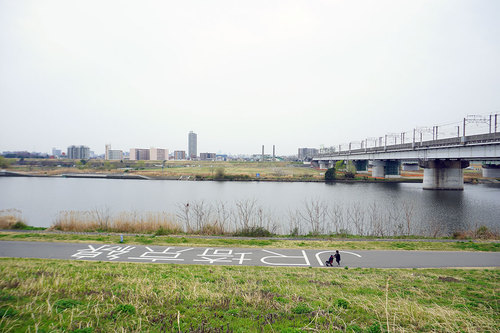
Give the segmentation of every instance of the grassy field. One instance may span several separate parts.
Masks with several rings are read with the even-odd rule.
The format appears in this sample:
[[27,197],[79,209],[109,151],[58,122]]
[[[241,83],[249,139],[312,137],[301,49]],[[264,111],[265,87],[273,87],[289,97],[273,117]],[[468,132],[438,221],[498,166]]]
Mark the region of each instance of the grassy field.
[[[271,239],[247,238],[217,238],[157,236],[143,235],[131,236],[125,235],[124,240],[125,244],[155,245],[225,247],[255,247],[278,248],[324,249],[379,250],[411,250],[446,251],[483,251],[496,252],[500,251],[500,243],[493,241],[458,241],[454,242],[434,240],[435,241],[417,240],[409,241],[404,239],[391,241],[363,240],[309,240],[305,239],[293,240],[275,238]],[[92,234],[52,233],[8,232],[3,230],[0,234],[0,240],[42,241],[55,242],[105,243],[110,244],[119,243],[120,235]]]
[[[11,171],[24,172],[35,175],[44,175],[51,176],[69,173],[124,173],[147,176],[152,178],[183,179],[190,179],[209,180],[213,179],[224,180],[266,180],[289,181],[324,181],[324,170],[315,169],[298,162],[285,162],[279,161],[275,162],[223,161],[167,161],[162,169],[162,161],[129,161],[122,163],[118,161],[108,161],[108,166],[104,167],[102,161],[89,161],[85,166],[65,167],[30,165],[13,165],[8,169]],[[400,181],[415,181],[415,178],[422,178],[422,171],[415,172],[404,172],[400,175],[405,179],[394,179],[376,180],[389,182]],[[373,179],[367,174],[358,174],[355,179],[362,180]],[[337,178],[343,179],[343,172],[337,172]],[[125,171],[123,167],[130,167]],[[40,161],[32,161],[37,164]]]
[[161,264],[143,264],[27,259],[0,259],[0,332],[281,332],[500,332],[499,300],[500,270],[412,269],[408,270],[266,267],[209,266]]

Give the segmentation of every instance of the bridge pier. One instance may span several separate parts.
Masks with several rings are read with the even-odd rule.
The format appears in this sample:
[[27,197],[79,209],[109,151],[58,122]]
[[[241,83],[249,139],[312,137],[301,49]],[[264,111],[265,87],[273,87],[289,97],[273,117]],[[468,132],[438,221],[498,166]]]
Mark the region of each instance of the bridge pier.
[[424,190],[463,190],[464,186],[463,169],[469,166],[469,162],[461,160],[429,160],[427,161],[422,161],[419,163],[422,168],[424,168],[423,187]]
[[395,178],[400,177],[400,161],[396,160],[374,160],[372,168],[372,177],[383,178]]
[[401,177],[400,172],[401,161],[397,160],[388,160],[386,166],[386,178],[397,178]]
[[482,176],[485,178],[500,178],[500,164],[483,164],[482,167]]
[[325,161],[319,161],[319,169],[327,169],[328,167],[328,163]]
[[356,160],[358,161],[353,161],[353,163],[355,167],[357,172],[360,173],[367,173],[368,171],[368,160]]
[[375,160],[373,161],[372,170],[372,177],[383,178],[385,178],[385,169],[386,161],[380,160]]

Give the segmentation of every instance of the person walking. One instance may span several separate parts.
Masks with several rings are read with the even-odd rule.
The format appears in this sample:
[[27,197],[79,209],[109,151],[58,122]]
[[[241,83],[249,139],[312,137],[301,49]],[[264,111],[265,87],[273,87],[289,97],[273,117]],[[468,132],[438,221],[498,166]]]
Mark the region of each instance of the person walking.
[[340,254],[338,250],[336,250],[336,252],[334,256],[338,266],[340,266],[340,263],[341,259]]

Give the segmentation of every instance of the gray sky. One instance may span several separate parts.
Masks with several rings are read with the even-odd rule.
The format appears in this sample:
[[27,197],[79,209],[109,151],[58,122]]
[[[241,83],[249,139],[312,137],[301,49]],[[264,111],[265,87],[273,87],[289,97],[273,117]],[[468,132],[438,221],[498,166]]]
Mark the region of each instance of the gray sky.
[[190,129],[198,134],[198,152],[259,153],[263,144],[269,154],[274,143],[278,154],[296,154],[298,147],[330,146],[393,132],[409,131],[417,126],[429,126],[458,121],[468,114],[500,113],[500,1],[471,0],[403,1],[270,0],[96,1],[34,1],[0,0],[0,151],[23,150],[49,152],[53,146],[64,150],[70,145],[86,145],[98,153],[103,153],[105,144],[111,142],[113,149],[161,147],[172,150],[187,150],[187,137]]

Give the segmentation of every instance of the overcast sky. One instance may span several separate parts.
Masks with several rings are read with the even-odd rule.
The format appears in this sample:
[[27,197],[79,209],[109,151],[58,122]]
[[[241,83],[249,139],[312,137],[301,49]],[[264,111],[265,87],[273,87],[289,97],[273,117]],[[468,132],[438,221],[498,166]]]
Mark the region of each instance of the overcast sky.
[[500,113],[500,1],[469,0],[400,1],[274,0],[92,1],[44,1],[0,0],[0,151],[19,150],[50,152],[53,146],[65,151],[68,145],[86,145],[97,153],[103,153],[105,143],[111,143],[113,149],[161,147],[172,150],[187,150],[188,131],[192,130],[198,134],[198,152],[259,153],[263,144],[270,154],[274,143],[278,155],[296,154],[299,147],[329,146],[393,132],[409,131],[417,126],[430,126],[458,121],[468,114]]

